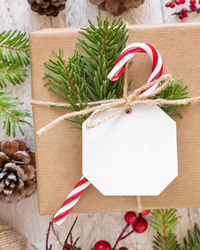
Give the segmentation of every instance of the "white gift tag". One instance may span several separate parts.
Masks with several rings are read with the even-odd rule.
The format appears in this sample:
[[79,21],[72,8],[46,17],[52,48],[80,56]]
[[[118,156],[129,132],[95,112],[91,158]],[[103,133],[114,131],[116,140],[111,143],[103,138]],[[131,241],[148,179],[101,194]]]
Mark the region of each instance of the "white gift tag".
[[[157,106],[141,106],[134,107],[129,115],[123,112],[119,115],[94,128],[86,128],[87,120],[83,123],[83,174],[103,195],[158,195],[174,180],[178,173],[177,154],[176,123],[163,111]],[[102,113],[95,118],[94,122],[101,120],[116,112],[116,108],[112,110]]]

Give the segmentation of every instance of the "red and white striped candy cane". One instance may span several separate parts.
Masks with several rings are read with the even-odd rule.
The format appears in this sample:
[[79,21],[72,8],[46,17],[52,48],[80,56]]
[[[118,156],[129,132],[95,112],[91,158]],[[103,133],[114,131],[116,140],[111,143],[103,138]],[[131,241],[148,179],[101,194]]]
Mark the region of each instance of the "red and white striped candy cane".
[[[138,53],[145,53],[149,55],[152,60],[153,65],[152,66],[152,73],[147,81],[147,83],[149,83],[157,79],[161,76],[163,71],[163,67],[162,58],[158,50],[149,44],[145,43],[133,43],[129,45],[128,45],[121,53],[116,62],[113,68],[109,74],[108,75],[108,79],[112,80],[110,81],[114,81],[116,80],[120,77],[123,72],[128,61],[132,58]],[[146,94],[156,89],[158,85],[154,85],[149,89],[145,91]]]
[[[162,75],[163,69],[162,59],[160,54],[154,47],[149,44],[145,43],[135,43],[128,45],[122,52],[116,62],[111,72],[109,73],[108,78],[112,81],[114,81],[118,79],[123,72],[128,61],[137,53],[145,53],[149,55],[153,62],[152,73],[149,78],[147,82],[148,83],[157,79]],[[63,203],[61,207],[55,215],[53,219],[54,222],[59,225],[63,223],[67,216],[79,200],[81,196],[90,184],[90,183],[85,177],[81,177],[80,181],[77,184],[72,191],[67,197],[64,203]],[[144,94],[153,90],[158,86],[154,86],[142,93],[143,94]]]
[[63,223],[67,216],[71,211],[72,209],[76,204],[80,198],[80,197],[84,192],[86,189],[90,184],[90,183],[85,177],[81,177],[80,181],[78,182],[72,191],[67,197],[67,198],[59,210],[55,215],[53,219],[54,222],[59,225]]

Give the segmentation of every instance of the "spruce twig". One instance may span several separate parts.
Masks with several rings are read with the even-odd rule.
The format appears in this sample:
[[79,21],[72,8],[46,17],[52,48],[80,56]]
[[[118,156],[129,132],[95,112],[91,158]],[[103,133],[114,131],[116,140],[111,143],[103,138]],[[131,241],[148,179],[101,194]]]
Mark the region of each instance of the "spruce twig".
[[7,87],[7,82],[9,82],[14,85],[19,84],[24,81],[24,79],[26,75],[26,69],[25,67],[29,65],[30,60],[29,55],[29,43],[25,33],[9,30],[11,31],[4,31],[0,33],[0,88]]
[[[128,38],[126,25],[121,20],[117,21],[113,21],[110,27],[107,19],[103,20],[103,21],[98,18],[98,25],[96,28],[89,20],[89,27],[87,28],[81,29],[80,33],[83,37],[78,40],[77,47],[74,52],[74,55],[66,61],[62,49],[60,49],[58,54],[54,51],[56,58],[55,60],[50,60],[44,64],[48,71],[44,77],[50,90],[54,92],[58,96],[71,104],[70,109],[72,111],[76,111],[84,109],[87,107],[87,103],[89,102],[114,98],[118,98],[122,96],[122,86],[123,76],[117,81],[113,83],[108,80],[107,76],[125,45]],[[77,128],[81,128],[83,122],[88,116],[78,117],[74,119],[66,119],[74,124],[70,127]],[[83,52],[81,54],[77,49],[81,47]],[[65,109],[63,106],[58,108]],[[77,102],[81,105],[76,105]]]
[[23,136],[24,134],[22,128],[23,123],[31,126],[31,124],[26,120],[31,116],[29,111],[21,109],[21,106],[24,104],[17,99],[19,98],[14,98],[7,95],[11,93],[10,92],[6,92],[2,90],[0,90],[0,121],[2,122],[2,126],[6,131],[6,135],[10,136],[11,134],[15,137],[16,128],[17,126]]
[[183,250],[200,250],[200,230],[196,222],[194,225],[194,228],[192,233],[191,230],[188,230],[187,235],[187,237],[184,237],[184,245]]
[[[183,84],[182,82],[182,78],[179,79],[179,80],[175,82],[176,81],[171,82],[164,90],[162,90],[160,94],[156,96],[156,98],[160,98],[168,100],[177,100],[182,99],[189,98],[187,90],[188,86]],[[170,115],[172,114],[176,114],[181,117],[182,117],[181,113],[176,110],[180,108],[184,105],[168,106],[170,105],[163,105],[161,106],[160,106],[166,113]]]
[[156,250],[180,250],[180,247],[177,241],[176,236],[174,232],[178,223],[179,218],[181,218],[176,215],[176,209],[162,209],[158,210],[154,210],[151,212],[152,216],[151,220],[150,218],[151,225],[156,231],[156,235],[154,235],[153,245],[153,249]]

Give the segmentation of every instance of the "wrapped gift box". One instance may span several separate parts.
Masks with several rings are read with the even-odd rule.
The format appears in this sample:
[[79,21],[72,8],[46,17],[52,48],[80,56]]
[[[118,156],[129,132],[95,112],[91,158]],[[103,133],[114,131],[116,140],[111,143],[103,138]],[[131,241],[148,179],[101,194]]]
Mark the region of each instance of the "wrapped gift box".
[[[64,121],[40,136],[35,134],[35,139],[37,168],[39,203],[39,210],[42,215],[54,214],[81,176],[81,131],[67,127],[68,123]],[[163,58],[164,68],[164,72],[172,74],[175,79],[183,77],[184,83],[189,85],[190,96],[200,96],[200,52],[199,48],[200,40],[200,24],[171,24],[169,25],[156,25],[130,26],[129,33],[129,43],[136,42],[146,42],[151,44],[159,50]],[[183,119],[177,116],[173,116],[177,123],[179,175],[158,197],[142,197],[142,207],[147,208],[190,207],[200,207],[200,130],[199,126],[200,122],[200,104],[189,106],[182,108]],[[32,75],[32,98],[36,100],[62,102],[57,97],[44,86],[43,78],[45,70],[44,63],[50,58],[54,58],[52,50],[64,49],[65,57],[72,56],[78,34],[78,29],[47,29],[39,31],[30,34],[30,44]],[[120,197],[114,197],[104,196],[91,185],[73,210],[74,214],[75,213],[130,210],[136,208],[136,201],[135,197],[128,196]],[[133,87],[136,88],[146,81],[150,74],[152,65],[150,59],[145,55],[137,55],[134,59],[129,71],[129,79],[132,79]],[[35,132],[39,129],[59,116],[63,114],[61,110],[33,105],[34,128]],[[142,176],[133,176],[133,178],[141,178],[141,183],[143,180]]]

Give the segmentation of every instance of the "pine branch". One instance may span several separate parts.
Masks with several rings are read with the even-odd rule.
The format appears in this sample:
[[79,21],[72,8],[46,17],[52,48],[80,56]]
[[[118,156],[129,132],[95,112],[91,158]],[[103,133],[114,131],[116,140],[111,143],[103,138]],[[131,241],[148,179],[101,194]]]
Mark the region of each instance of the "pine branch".
[[5,92],[1,90],[0,91],[0,120],[2,124],[3,129],[7,130],[6,131],[6,135],[10,136],[12,134],[15,138],[16,130],[17,126],[23,136],[24,134],[22,129],[22,125],[26,124],[31,126],[31,124],[25,119],[30,118],[30,111],[21,109],[22,102],[19,102],[18,98],[14,98],[9,96],[10,92]]
[[189,229],[187,235],[187,239],[185,236],[184,241],[184,245],[183,250],[199,250],[200,248],[200,230],[197,224],[195,222],[194,227],[194,229],[192,233]]
[[[126,25],[121,20],[117,21],[113,21],[110,27],[107,18],[103,22],[98,18],[98,27],[96,27],[89,21],[90,26],[80,31],[84,39],[78,39],[77,47],[82,47],[83,53],[79,53],[76,48],[73,56],[66,62],[64,58],[63,50],[61,48],[58,54],[54,51],[56,58],[55,60],[50,60],[44,64],[48,71],[44,77],[50,90],[54,92],[58,96],[71,104],[70,109],[72,111],[78,111],[86,108],[88,102],[106,99],[117,98],[122,96],[122,77],[114,83],[110,82],[107,78],[108,74],[125,45],[128,38]],[[70,127],[81,128],[83,122],[88,116],[83,117],[77,117],[74,119],[66,119],[71,122],[78,124]],[[63,106],[58,108],[66,109]],[[76,105],[77,102],[80,105]]]
[[[64,57],[63,51],[64,50],[60,49],[58,54],[54,51],[56,57],[56,61],[50,60],[45,63],[45,67],[50,71],[47,73],[45,73],[44,79],[48,80],[46,85],[47,85],[51,91],[52,91],[58,96],[64,100],[70,103],[71,105],[69,109],[72,111],[77,111],[81,109],[85,109],[87,107],[87,103],[92,100],[92,95],[85,78],[85,74],[83,70],[84,66],[84,63],[82,59],[82,56],[78,54],[77,50],[75,50],[74,55],[70,58],[69,58],[67,63],[65,62]],[[82,122],[88,117],[86,116],[81,118],[77,117],[73,120],[74,119],[68,119],[69,121],[77,123],[81,129]],[[59,108],[64,109],[68,108],[59,107]]]
[[[89,28],[82,28],[80,32],[83,38],[78,38],[77,48],[81,47],[82,51],[81,53],[76,48],[73,56],[66,61],[62,49],[60,49],[58,54],[54,51],[56,59],[50,60],[44,64],[48,71],[44,77],[50,90],[54,92],[58,96],[71,104],[70,108],[71,112],[85,109],[88,102],[116,98],[120,98],[122,95],[122,86],[123,76],[118,80],[113,83],[106,78],[115,63],[119,55],[124,48],[128,38],[126,25],[119,18],[118,22],[114,20],[110,27],[107,19],[103,20],[98,19],[97,17],[98,25],[96,28],[89,20]],[[181,78],[178,82],[173,82],[156,97],[171,100],[187,98],[186,86],[182,84]],[[78,117],[74,119],[66,119],[74,124],[69,127],[81,129],[82,123],[88,116]],[[172,106],[162,105],[161,108],[170,115],[175,113],[181,116],[177,109],[183,106],[182,105]],[[55,108],[66,109],[65,107],[53,107]]]
[[83,51],[82,55],[85,62],[85,66],[84,70],[87,77],[87,81],[93,92],[95,96],[95,100],[101,100],[114,98],[118,98],[122,96],[122,84],[123,76],[115,82],[110,82],[107,78],[108,73],[110,72],[114,65],[121,52],[124,48],[128,39],[128,31],[126,26],[120,18],[117,22],[114,20],[109,28],[108,19],[102,20],[97,17],[98,25],[96,28],[89,20],[90,28],[82,28],[79,33],[83,36],[83,39],[78,38],[79,43],[78,41],[77,45],[81,47]]
[[0,34],[0,88],[7,87],[7,82],[9,82],[14,85],[24,82],[24,78],[26,75],[26,71],[25,67],[29,65],[30,61],[29,54],[29,43],[25,33],[17,32],[16,30],[14,31],[5,31],[1,33]]
[[178,223],[179,218],[181,218],[176,215],[177,210],[175,209],[159,209],[161,210],[156,210],[152,211],[152,218],[150,219],[151,225],[156,231],[157,232],[155,236],[154,235],[153,245],[153,249],[156,250],[180,250],[180,247],[177,241],[176,236],[174,232]]
[[[176,82],[172,82],[163,90],[162,90],[160,94],[156,96],[156,98],[160,98],[168,100],[175,100],[188,98],[188,92],[186,92],[188,86],[182,84],[182,79],[180,79]],[[166,113],[170,115],[174,113],[182,117],[182,115],[176,110],[182,107],[183,105],[170,106],[166,105],[161,105],[163,106],[160,106]],[[163,84],[164,82],[160,83]]]

